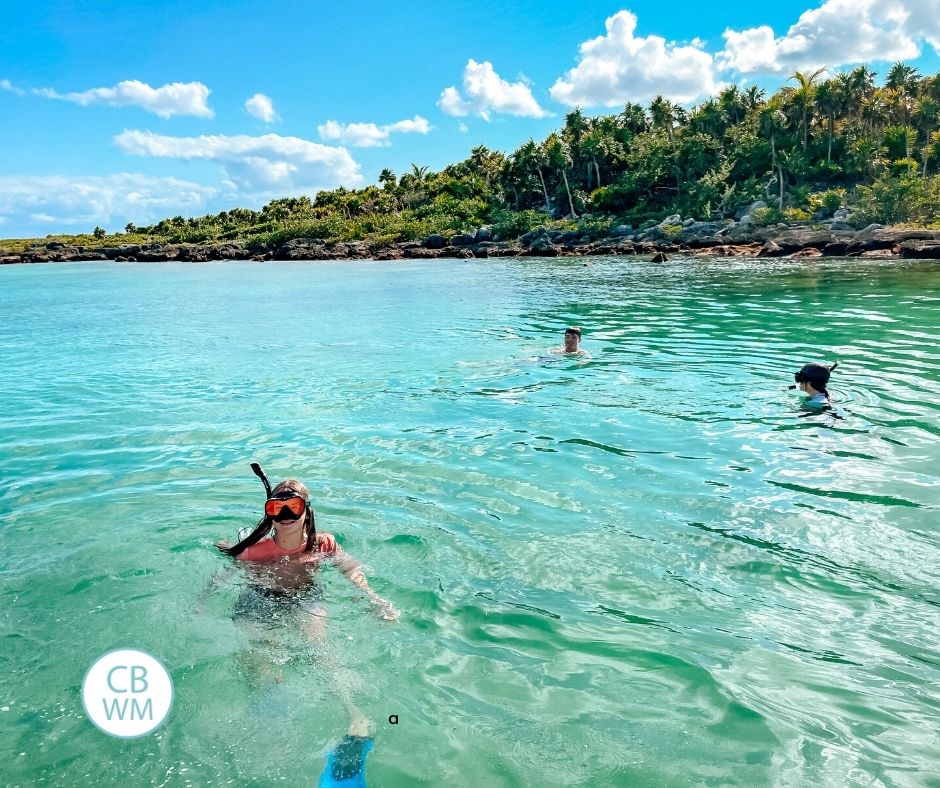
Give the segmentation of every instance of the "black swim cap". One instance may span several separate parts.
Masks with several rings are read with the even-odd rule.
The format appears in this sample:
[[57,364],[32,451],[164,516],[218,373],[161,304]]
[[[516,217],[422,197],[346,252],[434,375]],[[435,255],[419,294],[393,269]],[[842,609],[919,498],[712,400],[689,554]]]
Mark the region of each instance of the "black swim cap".
[[831,374],[831,369],[824,365],[816,363],[810,363],[801,368],[795,375],[795,379],[797,383],[801,383],[805,382],[809,384],[818,391],[825,391]]

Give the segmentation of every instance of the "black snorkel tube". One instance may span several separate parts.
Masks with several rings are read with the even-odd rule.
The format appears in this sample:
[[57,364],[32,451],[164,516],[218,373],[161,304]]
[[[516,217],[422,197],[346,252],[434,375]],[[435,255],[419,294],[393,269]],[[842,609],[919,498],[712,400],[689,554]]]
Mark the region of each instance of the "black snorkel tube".
[[[264,485],[267,499],[272,499],[272,488],[266,475],[258,462],[250,462],[250,469],[257,475]],[[314,513],[308,500],[306,508],[309,523],[313,533],[316,534],[316,527]]]
[[258,462],[252,462],[250,465],[251,470],[258,476],[264,485],[267,498],[271,498],[272,493],[272,489],[265,473]]

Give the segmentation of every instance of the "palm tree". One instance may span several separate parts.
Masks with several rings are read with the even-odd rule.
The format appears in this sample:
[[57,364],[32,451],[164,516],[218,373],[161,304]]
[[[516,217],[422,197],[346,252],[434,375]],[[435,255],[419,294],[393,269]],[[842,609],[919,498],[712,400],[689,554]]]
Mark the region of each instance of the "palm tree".
[[816,93],[816,105],[820,112],[828,118],[828,135],[827,164],[831,162],[831,156],[834,131],[835,117],[843,106],[843,97],[840,90],[840,83],[834,79],[829,79],[818,86]]
[[759,133],[770,140],[772,156],[772,169],[777,172],[780,184],[780,209],[783,210],[784,190],[784,176],[776,145],[776,139],[785,129],[786,118],[781,109],[779,97],[774,96],[760,112],[758,121],[759,125]]
[[522,171],[530,171],[534,169],[539,178],[545,202],[546,213],[552,211],[543,171],[549,162],[542,146],[537,145],[531,138],[514,155]]
[[565,188],[568,197],[571,216],[576,217],[577,215],[573,204],[573,200],[567,176],[567,170],[573,164],[569,145],[557,133],[551,133],[542,145],[550,164],[561,173]]
[[740,121],[739,115],[743,116],[746,109],[743,95],[737,86],[732,85],[719,93],[718,104],[723,112],[727,115],[734,125],[737,125]]
[[582,139],[588,132],[590,125],[589,119],[585,117],[580,107],[576,107],[566,115],[565,124],[563,133],[565,137],[573,147],[577,147],[580,143]]
[[720,139],[725,132],[728,122],[727,112],[720,107],[714,99],[709,99],[694,109],[690,117],[689,128],[693,133],[702,133]]
[[394,171],[389,168],[383,168],[379,175],[378,180],[385,190],[393,190],[397,185],[397,177],[394,172]]
[[657,95],[651,103],[650,108],[650,114],[653,128],[658,129],[665,130],[670,141],[674,143],[674,125],[677,113],[677,107],[661,95]]
[[912,120],[919,133],[923,133],[925,144],[923,151],[923,177],[927,178],[927,168],[929,157],[931,137],[936,126],[940,120],[940,103],[928,96],[923,96],[918,100]]
[[763,101],[765,95],[765,91],[754,85],[746,89],[744,96],[744,101],[748,110],[755,110]]
[[758,130],[760,135],[769,139],[771,145],[772,161],[774,168],[776,164],[776,139],[785,131],[786,117],[781,108],[779,98],[774,96],[760,112],[758,120]]
[[808,136],[809,114],[812,106],[815,93],[814,83],[817,78],[826,71],[823,67],[810,74],[797,71],[788,79],[798,82],[799,88],[785,88],[787,94],[800,110],[801,118],[803,147],[804,153],[808,148]]
[[895,63],[889,71],[886,78],[885,87],[893,89],[901,89],[908,92],[912,92],[916,87],[919,77],[919,73],[916,68],[907,65],[900,61]]
[[854,140],[849,147],[849,159],[856,171],[863,173],[869,180],[873,180],[885,162],[885,150],[880,140],[868,135]]
[[845,98],[848,111],[855,107],[854,115],[857,121],[861,121],[863,104],[868,97],[875,91],[875,73],[865,65],[861,65],[849,73],[840,75],[840,87]]
[[646,131],[648,127],[648,122],[645,110],[640,104],[631,103],[627,103],[618,117],[621,127],[633,134],[637,134]]

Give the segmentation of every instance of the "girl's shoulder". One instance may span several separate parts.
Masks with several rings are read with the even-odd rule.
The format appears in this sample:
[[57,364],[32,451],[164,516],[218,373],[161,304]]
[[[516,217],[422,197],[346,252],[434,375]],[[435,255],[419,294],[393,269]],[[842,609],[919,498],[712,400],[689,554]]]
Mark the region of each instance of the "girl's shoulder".
[[265,537],[256,543],[245,548],[238,556],[238,560],[255,561],[262,561],[278,559],[285,554],[277,545],[271,537]]

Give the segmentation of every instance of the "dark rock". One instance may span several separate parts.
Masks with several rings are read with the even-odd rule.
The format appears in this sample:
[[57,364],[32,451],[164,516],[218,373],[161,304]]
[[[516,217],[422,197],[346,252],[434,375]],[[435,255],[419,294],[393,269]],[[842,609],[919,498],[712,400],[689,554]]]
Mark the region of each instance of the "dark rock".
[[608,234],[609,237],[614,238],[622,237],[632,235],[634,234],[634,229],[632,225],[618,225],[610,230]]
[[471,246],[476,240],[475,236],[470,234],[459,234],[452,237],[451,244],[454,246]]
[[666,237],[666,233],[661,225],[656,225],[639,234],[639,241],[654,241],[662,239]]
[[900,253],[903,258],[914,259],[933,259],[940,260],[940,241],[916,240],[911,240],[900,243],[899,247]]
[[726,225],[722,222],[694,222],[693,224],[686,226],[675,238],[682,243],[687,243],[697,241],[704,238],[713,238],[715,234],[725,229]]
[[766,241],[757,254],[758,257],[767,257],[782,256],[786,254],[785,250],[773,240]]
[[435,259],[441,256],[439,249],[436,249],[421,247],[415,248],[408,248],[403,251],[405,257],[413,259]]
[[845,240],[835,240],[825,245],[822,250],[823,256],[842,256],[846,255],[849,244],[849,242]]
[[178,252],[177,248],[169,245],[165,246],[157,244],[152,244],[143,248],[137,253],[136,257],[139,262],[166,262],[171,260],[175,260]]
[[447,245],[447,241],[442,235],[436,234],[432,234],[422,240],[421,245],[425,248],[431,250],[437,250],[442,249]]
[[487,242],[493,240],[493,236],[492,227],[485,226],[477,229],[475,236],[475,240],[478,242]]
[[847,249],[849,254],[856,254],[868,251],[885,250],[890,250],[907,241],[917,240],[934,241],[940,241],[940,231],[920,229],[886,229],[874,225],[870,226],[855,234]]
[[558,255],[559,251],[548,237],[542,236],[535,240],[529,247],[528,254],[535,256],[544,256],[553,257]]
[[474,253],[468,248],[465,247],[460,249],[457,256],[461,259],[468,259],[474,257]]
[[549,236],[549,232],[547,228],[543,226],[539,226],[533,230],[520,236],[519,241],[523,246],[529,246],[538,238],[543,236],[547,237]]
[[818,248],[808,247],[797,252],[792,255],[793,258],[809,258],[820,257],[824,254]]
[[393,248],[388,248],[378,253],[375,257],[376,260],[399,260],[404,256],[400,250]]
[[668,258],[665,253],[661,251],[657,251],[652,257],[651,262],[658,263],[667,262]]

